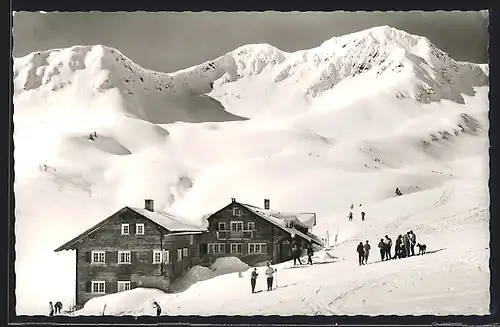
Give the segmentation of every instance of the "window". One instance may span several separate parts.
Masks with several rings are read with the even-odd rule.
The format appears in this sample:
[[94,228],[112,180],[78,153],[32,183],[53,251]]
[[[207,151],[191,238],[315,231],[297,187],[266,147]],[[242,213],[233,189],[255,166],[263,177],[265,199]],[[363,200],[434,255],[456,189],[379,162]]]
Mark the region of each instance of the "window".
[[225,230],[226,230],[226,223],[224,222],[219,222],[218,225],[218,230],[222,231]]
[[121,234],[124,235],[129,235],[130,233],[130,228],[129,224],[122,224],[121,227]]
[[208,246],[208,253],[212,254],[216,254],[225,253],[225,244],[223,243],[209,243]]
[[156,250],[154,250],[153,253],[153,264],[163,263],[162,262],[162,251]]
[[138,224],[136,224],[136,235],[144,235],[144,224],[142,223]]
[[234,207],[233,210],[233,216],[241,217],[240,216],[242,215],[242,211],[237,207]]
[[177,261],[181,261],[182,259],[182,249],[177,249]]
[[118,281],[118,288],[117,286],[118,292],[120,292],[127,291],[131,289],[131,282],[129,281]]
[[127,263],[131,263],[131,252],[129,251],[118,251],[118,263],[122,263],[120,264]]
[[248,230],[253,230],[251,231],[255,230],[255,223],[253,222],[248,222],[247,226],[248,228]]
[[231,231],[242,231],[243,229],[243,222],[241,221],[231,221],[230,224]]
[[105,293],[105,282],[103,281],[92,281],[91,284],[91,292],[94,293]]
[[92,251],[91,262],[94,263],[105,263],[105,251]]
[[266,243],[249,243],[248,246],[248,253],[251,254],[263,254],[267,253],[266,247]]
[[188,255],[188,248],[183,248],[183,254],[182,252],[183,257],[187,257]]
[[238,243],[234,243],[232,244],[231,245],[231,253],[234,254],[241,254],[243,253],[242,248],[242,244]]
[[194,245],[194,235],[190,235],[190,242],[189,240],[190,245]]
[[163,250],[163,262],[165,263],[169,263],[170,261],[170,252],[169,250],[165,250],[164,252]]

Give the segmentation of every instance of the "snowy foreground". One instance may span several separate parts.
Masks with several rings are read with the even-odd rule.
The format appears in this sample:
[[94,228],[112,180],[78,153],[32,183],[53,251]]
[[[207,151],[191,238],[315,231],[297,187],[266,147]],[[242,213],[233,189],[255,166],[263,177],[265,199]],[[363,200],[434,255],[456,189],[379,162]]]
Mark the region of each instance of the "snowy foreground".
[[[54,249],[124,206],[141,207],[145,198],[155,199],[155,208],[183,216],[191,224],[204,224],[202,217],[223,207],[232,198],[261,207],[265,198],[271,199],[271,209],[317,213],[318,220],[313,232],[322,238],[329,234],[331,247],[315,254],[316,266],[288,269],[292,263],[278,264],[278,287],[275,291],[250,294],[249,271],[219,275],[206,268],[196,267],[178,282],[179,292],[168,294],[143,288],[91,300],[78,314],[101,314],[106,304],[105,314],[153,314],[152,299],[159,301],[165,315],[264,314],[486,314],[489,308],[488,67],[455,61],[424,38],[383,26],[328,40],[316,48],[288,54],[267,44],[246,45],[211,61],[169,75],[140,68],[115,49],[99,46],[77,46],[34,53],[14,60],[16,237],[16,314],[47,314],[48,302],[62,301],[66,308],[75,296],[75,253],[53,253]],[[380,263],[377,242],[387,234],[393,239],[411,229],[428,248],[428,255]],[[369,265],[358,267],[356,245],[368,239],[372,246]],[[357,210],[353,222],[346,221],[350,204],[363,205],[367,220],[361,223]],[[257,286],[264,288],[263,267]],[[404,196],[394,197],[395,187],[399,187]]]

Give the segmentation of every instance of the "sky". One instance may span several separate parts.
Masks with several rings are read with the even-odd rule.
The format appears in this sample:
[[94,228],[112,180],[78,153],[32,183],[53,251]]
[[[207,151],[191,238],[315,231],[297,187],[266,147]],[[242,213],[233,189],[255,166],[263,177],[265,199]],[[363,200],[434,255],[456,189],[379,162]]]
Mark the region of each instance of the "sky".
[[18,57],[36,51],[80,45],[101,44],[116,48],[132,60],[145,68],[163,72],[172,72],[213,59],[246,44],[257,43],[267,43],[289,52],[312,48],[333,37],[380,25],[388,25],[410,33],[425,36],[438,47],[457,60],[488,63],[488,36],[486,12],[407,12],[265,12],[113,12],[109,13],[97,12],[57,12],[53,13],[17,12],[13,20],[13,56]]

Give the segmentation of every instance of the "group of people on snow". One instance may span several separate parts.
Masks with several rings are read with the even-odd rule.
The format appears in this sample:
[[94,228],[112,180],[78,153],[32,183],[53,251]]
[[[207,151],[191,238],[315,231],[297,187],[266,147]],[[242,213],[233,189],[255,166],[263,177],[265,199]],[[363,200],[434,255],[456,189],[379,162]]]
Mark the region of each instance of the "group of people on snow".
[[[352,203],[350,207],[351,209],[348,215],[349,222],[353,220],[353,212],[354,206]],[[360,211],[361,221],[364,221],[365,219],[365,212],[361,209],[362,205],[363,204],[359,204]]]
[[384,261],[394,259],[398,259],[416,255],[415,254],[415,246],[418,246],[416,242],[416,234],[411,230],[402,235],[398,235],[398,236],[395,242],[394,251],[394,256],[391,255],[391,251],[393,243],[392,239],[387,235],[379,240],[378,246],[380,251],[381,261]]
[[53,305],[52,301],[49,301],[49,316],[54,316],[54,314],[60,314],[62,309],[63,305],[60,301],[58,301]]
[[[299,243],[294,240],[292,242],[292,254],[294,263],[293,263],[295,267],[297,260],[300,265],[302,265],[300,258],[303,252],[303,250],[300,245]],[[314,253],[311,241],[307,246],[306,251],[308,259],[308,264],[312,265],[313,264],[312,259],[312,257]]]
[[[379,240],[378,246],[380,253],[381,261],[403,258],[415,255],[415,246],[419,246],[421,245],[416,243],[416,234],[411,230],[406,233],[397,237],[394,248],[394,256],[391,255],[391,251],[393,243],[392,239],[387,235]],[[359,261],[359,265],[363,265],[367,263],[371,247],[367,239],[364,245],[361,241],[358,245],[356,250],[358,254]]]
[[[274,276],[277,270],[271,266],[270,262],[269,262],[265,265],[267,266],[265,270],[266,279],[267,285],[267,291],[271,291],[273,286]],[[257,271],[257,267],[256,269],[255,267],[251,273],[251,287],[252,293],[255,293],[256,282],[259,274]]]

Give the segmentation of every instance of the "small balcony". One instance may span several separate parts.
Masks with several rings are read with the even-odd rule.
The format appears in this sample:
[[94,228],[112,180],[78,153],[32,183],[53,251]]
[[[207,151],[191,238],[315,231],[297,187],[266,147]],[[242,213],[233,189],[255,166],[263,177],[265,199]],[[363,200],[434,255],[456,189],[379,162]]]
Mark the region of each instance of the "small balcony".
[[224,230],[220,230],[222,231],[217,231],[217,239],[220,240],[249,240],[253,239],[253,230],[244,230],[238,231]]

